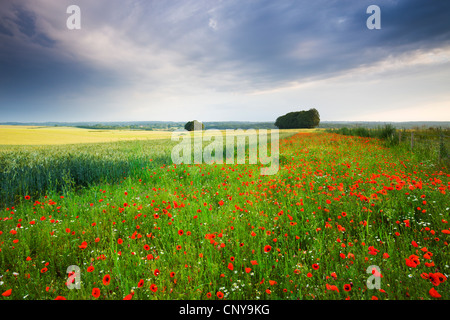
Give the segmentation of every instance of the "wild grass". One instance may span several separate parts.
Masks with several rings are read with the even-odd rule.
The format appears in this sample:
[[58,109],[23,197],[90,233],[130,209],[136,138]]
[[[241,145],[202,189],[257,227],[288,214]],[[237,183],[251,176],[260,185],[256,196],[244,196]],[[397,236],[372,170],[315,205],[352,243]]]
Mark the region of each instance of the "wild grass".
[[409,152],[410,156],[430,166],[439,167],[450,168],[450,128],[431,128],[397,129],[392,124],[388,124],[377,128],[367,128],[363,127],[349,128],[345,127],[338,129],[326,129],[327,132],[335,133],[349,136],[353,136],[373,138],[383,140],[385,145],[399,151],[404,154]]

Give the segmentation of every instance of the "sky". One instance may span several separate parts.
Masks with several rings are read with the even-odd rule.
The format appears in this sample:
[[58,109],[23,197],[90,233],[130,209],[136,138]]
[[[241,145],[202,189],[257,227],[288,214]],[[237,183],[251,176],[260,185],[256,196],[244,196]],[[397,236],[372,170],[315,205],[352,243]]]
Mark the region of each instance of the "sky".
[[[9,0],[0,2],[0,122],[157,121],[271,121],[288,112],[317,108],[323,121],[450,121],[450,1],[446,0],[326,0],[181,0],[83,0]],[[380,7],[380,29],[368,29],[367,22],[373,13],[366,10],[371,4]],[[72,21],[72,12],[66,9],[73,4],[80,8],[80,29],[68,29],[67,20]]]

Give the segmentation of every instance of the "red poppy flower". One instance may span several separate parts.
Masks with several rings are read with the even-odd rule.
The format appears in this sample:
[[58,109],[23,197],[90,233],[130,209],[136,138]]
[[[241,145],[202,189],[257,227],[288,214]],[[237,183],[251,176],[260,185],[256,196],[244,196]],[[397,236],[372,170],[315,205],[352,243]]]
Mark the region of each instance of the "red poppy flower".
[[100,289],[98,288],[93,288],[92,292],[92,296],[95,298],[98,298],[100,295]]
[[7,297],[11,295],[12,291],[12,289],[10,289],[6,290],[6,291],[2,293],[2,296]]
[[420,264],[419,257],[415,255],[411,255],[408,259],[405,259],[405,262],[407,266],[415,268],[416,267]]
[[264,248],[264,252],[268,253],[269,252],[271,251],[272,247],[270,245],[266,245]]
[[67,300],[65,297],[61,296],[57,296],[54,300]]
[[216,294],[219,299],[221,299],[225,296],[224,295],[220,290],[219,292],[216,293],[218,294]]
[[434,276],[437,276],[440,282],[441,283],[445,282],[447,279],[447,277],[443,274],[439,272],[438,272],[434,274],[436,275]]
[[93,266],[89,266],[87,269],[87,272],[91,272],[94,271],[95,268]]
[[138,284],[138,288],[142,287],[144,285],[144,281],[145,280],[141,279]]
[[438,286],[440,284],[440,280],[438,275],[434,273],[429,273],[429,279],[432,283],[434,286]]
[[430,296],[434,298],[439,298],[442,296],[434,289],[436,288],[431,288],[429,291]]
[[337,286],[335,285],[329,285],[327,282],[326,284],[326,288],[327,290],[339,292],[339,290]]
[[133,294],[129,294],[125,296],[123,300],[131,300],[133,296]]
[[103,285],[105,285],[105,286],[110,284],[111,279],[109,274],[106,274],[103,278],[102,283],[103,281]]
[[156,293],[158,288],[157,287],[155,284],[153,284],[150,286],[150,290],[155,293]]
[[420,276],[424,279],[429,279],[429,275],[428,274],[424,272],[424,274],[423,272]]
[[351,285],[349,284],[345,284],[344,287],[344,291],[348,291],[346,292],[351,291]]
[[87,246],[87,242],[85,241],[83,241],[81,245],[78,247],[81,249],[85,249]]

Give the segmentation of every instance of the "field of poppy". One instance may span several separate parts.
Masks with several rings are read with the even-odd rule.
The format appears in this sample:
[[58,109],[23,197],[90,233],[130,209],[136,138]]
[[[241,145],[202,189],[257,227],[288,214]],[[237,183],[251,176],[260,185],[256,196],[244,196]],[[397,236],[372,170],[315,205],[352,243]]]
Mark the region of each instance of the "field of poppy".
[[[75,299],[79,300],[124,299],[262,300],[277,299],[424,300],[449,298],[450,286],[447,280],[450,264],[448,243],[450,235],[448,194],[450,186],[450,174],[444,169],[423,162],[414,155],[403,150],[386,147],[382,140],[320,132],[280,135],[280,168],[276,175],[261,177],[258,164],[174,164],[160,160],[154,161],[143,145],[151,143],[135,141],[127,152],[145,155],[132,170],[120,166],[120,179],[95,179],[80,188],[48,189],[45,193],[21,194],[13,204],[0,208],[0,299]],[[173,144],[160,140],[157,149],[169,153]],[[113,155],[110,161],[95,164],[113,169]],[[55,154],[64,155],[72,146],[59,148]],[[67,274],[68,266],[76,266],[77,270]]]

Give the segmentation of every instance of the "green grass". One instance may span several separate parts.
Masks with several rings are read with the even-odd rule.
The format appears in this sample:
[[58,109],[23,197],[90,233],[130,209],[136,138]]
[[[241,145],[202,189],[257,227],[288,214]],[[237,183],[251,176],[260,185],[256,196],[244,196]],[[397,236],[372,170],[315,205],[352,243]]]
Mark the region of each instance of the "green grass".
[[[141,174],[143,168],[157,168],[162,165],[172,163],[171,150],[179,142],[168,139],[155,139],[153,140],[132,140],[103,143],[84,143],[57,145],[48,145],[36,146],[22,145],[12,146],[6,145],[0,146],[0,204],[11,206],[26,194],[35,197],[44,194],[49,190],[64,192],[102,182],[116,182],[126,177]],[[297,130],[285,130],[280,133],[280,138],[294,134]],[[248,140],[246,140],[246,149],[248,154]],[[270,143],[270,134],[267,139]],[[204,146],[210,143],[205,141]],[[18,132],[22,132],[19,127]]]
[[137,170],[141,170],[143,166],[157,166],[170,161],[170,153],[166,152],[173,143],[169,140],[154,140],[150,141],[134,141],[92,144],[80,144],[57,146],[26,146],[4,147],[0,152],[0,198],[1,202],[11,205],[20,197],[25,194],[32,196],[37,196],[49,190],[66,191],[76,187],[85,187],[91,184],[106,181],[116,181],[124,177],[132,175]]
[[399,130],[389,124],[379,127],[370,129],[363,127],[349,128],[345,127],[337,129],[326,129],[325,132],[335,133],[350,136],[356,136],[383,140],[385,145],[391,147],[395,147],[394,149],[404,154],[409,153],[413,157],[426,165],[438,167],[450,168],[450,128],[416,128],[408,130],[403,129]]
[[[316,132],[293,135],[286,133],[280,143],[280,169],[275,176],[259,176],[259,164],[221,164],[173,165],[167,158],[175,142],[160,141],[36,148],[25,147],[3,152],[9,156],[2,158],[24,188],[31,185],[33,176],[44,181],[50,172],[68,170],[81,180],[74,183],[82,188],[48,186],[25,199],[26,193],[16,193],[15,202],[2,210],[0,226],[0,293],[12,288],[10,296],[2,299],[53,299],[60,295],[70,299],[97,299],[92,296],[93,288],[100,288],[100,299],[122,299],[133,291],[133,299],[219,299],[216,293],[224,293],[224,299],[373,299],[434,299],[429,292],[433,287],[447,300],[450,287],[447,281],[435,285],[421,276],[440,273],[449,276],[448,229],[448,192],[449,174],[438,168],[425,165],[399,148],[387,148],[382,140]],[[81,288],[69,290],[65,284],[67,277],[66,268],[75,264],[81,268]],[[377,265],[381,271],[381,291],[367,288],[367,267]],[[404,262],[414,254],[421,263],[413,268]],[[34,162],[43,164],[35,171],[26,171]],[[107,273],[112,279],[108,286],[101,282]],[[327,285],[336,286],[340,292],[327,289]],[[344,291],[345,285],[351,285],[351,291]],[[150,289],[151,285],[157,285],[156,293]],[[85,249],[79,247],[84,241],[88,244]],[[80,173],[86,169],[89,173],[84,176]],[[141,278],[144,284],[138,287]]]

